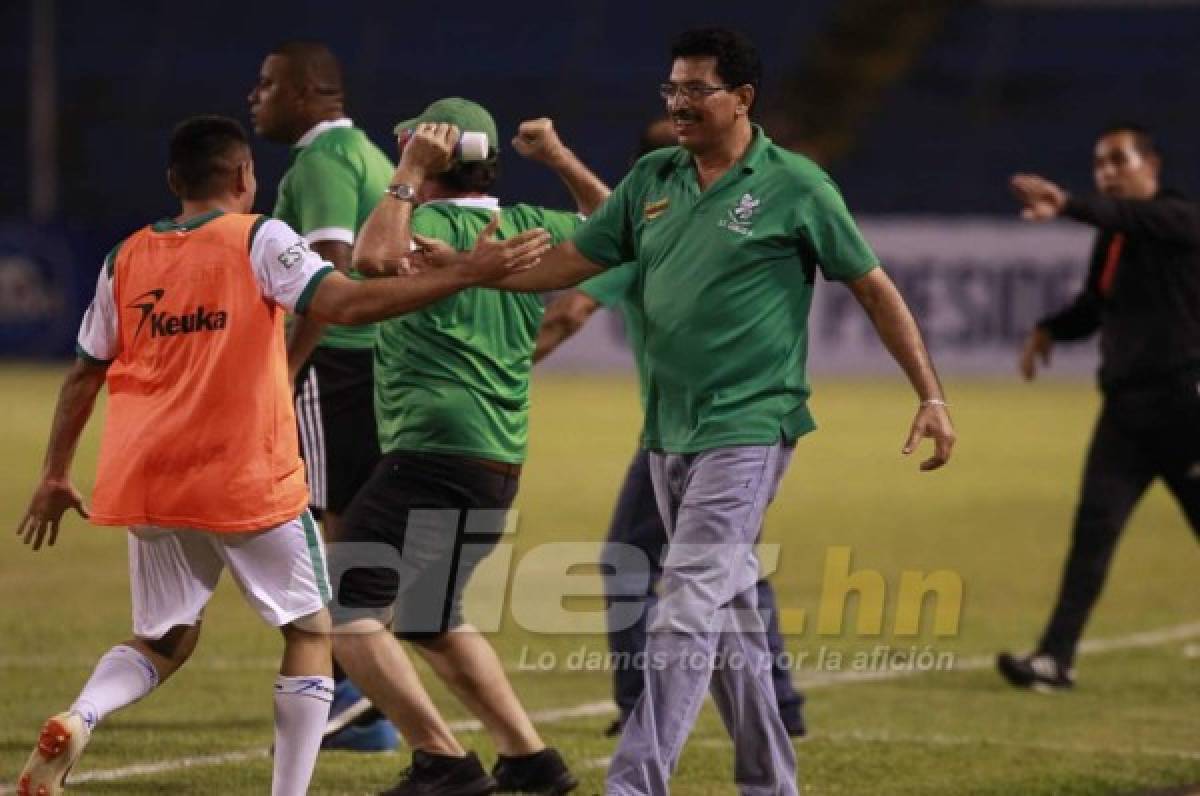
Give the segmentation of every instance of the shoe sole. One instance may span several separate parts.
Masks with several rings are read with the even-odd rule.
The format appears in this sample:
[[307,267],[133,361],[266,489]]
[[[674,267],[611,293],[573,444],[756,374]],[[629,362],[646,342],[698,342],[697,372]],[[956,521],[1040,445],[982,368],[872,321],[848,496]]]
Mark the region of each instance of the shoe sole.
[[[482,779],[474,783],[452,786],[450,790],[441,791],[449,796],[489,796],[500,792],[494,779],[490,778]],[[389,796],[396,788],[380,792],[375,796]]]
[[1056,695],[1070,690],[1070,686],[1064,686],[1054,685],[1038,681],[1035,681],[1027,687],[1037,693],[1047,695]]
[[495,792],[499,794],[529,794],[533,796],[561,796],[575,790],[578,786],[578,780],[568,772],[563,775],[553,784],[536,789],[505,789],[502,784]]
[[1070,690],[1073,686],[1049,683],[1036,677],[1021,669],[1017,669],[1005,660],[998,658],[996,662],[996,668],[1000,675],[1013,687],[1030,690],[1040,694],[1058,694]]
[[[321,750],[342,751],[347,751],[367,754],[393,752],[399,747],[399,737],[392,731],[384,736],[390,742],[386,745],[383,744],[376,729],[363,728],[361,732],[354,732],[360,728],[351,726],[334,735],[327,735],[322,739]],[[342,733],[348,732],[348,736],[343,738],[337,737]],[[386,722],[386,719],[380,719],[379,722]]]
[[87,737],[81,738],[66,723],[64,718],[55,715],[45,722],[39,733],[38,742],[19,777],[16,790],[17,796],[57,796],[63,792],[67,776],[82,752]]
[[997,658],[996,663],[996,668],[999,674],[1012,686],[1018,688],[1030,688],[1034,686],[1035,681],[1031,678],[1023,671],[1015,668],[1007,661],[1002,658]]

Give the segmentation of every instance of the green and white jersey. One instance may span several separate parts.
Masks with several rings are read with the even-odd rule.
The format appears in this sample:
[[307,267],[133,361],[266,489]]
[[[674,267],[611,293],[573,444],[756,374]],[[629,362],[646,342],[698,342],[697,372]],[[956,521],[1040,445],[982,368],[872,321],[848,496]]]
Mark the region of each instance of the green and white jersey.
[[[420,310],[380,322],[375,354],[375,403],[381,450],[452,454],[520,464],[525,458],[528,433],[529,382],[534,346],[544,309],[540,296],[476,287],[465,290]],[[547,229],[555,243],[567,240],[581,222],[579,215],[520,204],[500,209],[496,199],[487,197],[425,203],[413,212],[412,232],[442,240],[459,250],[469,250],[496,210],[502,214],[497,237],[506,238],[537,227]]]
[[[394,168],[387,156],[360,130],[354,127],[350,119],[321,122],[303,136],[292,149],[291,163],[280,184],[273,215],[299,232],[310,245],[323,241],[335,241],[353,244],[357,234],[390,182]],[[328,326],[319,344],[331,348],[369,349],[375,344],[375,325]],[[355,271],[351,277],[362,278]]]
[[822,170],[806,158],[775,146],[757,125],[746,156],[706,190],[700,191],[691,154],[676,146],[643,157],[600,208],[572,237],[577,249],[591,261],[609,268],[635,260],[639,271],[639,295],[645,325],[643,374],[646,380],[645,448],[673,453],[690,453],[733,445],[770,445],[782,439],[790,441],[816,427],[806,405],[810,392],[806,371],[808,338],[807,324],[818,268],[827,279],[851,282],[877,267],[878,260],[858,230],[835,185]]

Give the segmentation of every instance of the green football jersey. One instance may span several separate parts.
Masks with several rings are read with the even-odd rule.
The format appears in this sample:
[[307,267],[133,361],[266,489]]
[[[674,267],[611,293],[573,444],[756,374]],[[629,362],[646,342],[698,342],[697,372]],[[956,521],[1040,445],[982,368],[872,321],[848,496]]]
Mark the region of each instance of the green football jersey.
[[[375,403],[381,450],[452,454],[520,464],[525,458],[528,433],[529,381],[534,347],[544,308],[540,296],[476,287],[459,292],[421,310],[381,322],[375,352]],[[458,250],[470,249],[498,206],[493,198],[430,202],[414,210],[412,232],[443,240]],[[579,215],[520,204],[499,210],[502,219],[497,234],[503,239],[537,227],[545,228],[556,243],[567,239],[581,221]]]
[[[351,126],[349,119],[319,124],[292,151],[291,164],[281,181],[273,215],[286,223],[311,242],[336,241],[353,244],[358,232],[390,183],[395,168],[387,157],[361,130]],[[319,344],[331,348],[369,349],[375,344],[375,324],[356,326],[328,326]],[[355,272],[351,272],[351,277],[362,278]]]
[[702,192],[690,153],[676,146],[644,156],[599,209],[572,237],[577,249],[587,258],[608,268],[636,260],[645,330],[643,355],[646,390],[645,448],[673,453],[691,453],[724,446],[773,444],[781,439],[790,441],[816,427],[806,405],[810,392],[806,371],[808,338],[807,324],[818,268],[828,280],[853,281],[877,267],[878,260],[858,230],[832,180],[810,160],[775,146],[756,125],[753,139],[743,159]]

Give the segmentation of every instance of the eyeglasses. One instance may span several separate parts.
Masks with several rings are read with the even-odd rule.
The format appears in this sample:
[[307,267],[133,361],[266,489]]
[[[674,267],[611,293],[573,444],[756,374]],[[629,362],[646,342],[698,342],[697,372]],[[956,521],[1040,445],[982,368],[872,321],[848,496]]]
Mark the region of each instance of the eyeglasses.
[[670,82],[659,84],[658,91],[661,98],[668,101],[679,95],[690,101],[701,101],[718,92],[732,90],[732,86],[722,85],[714,86],[698,83],[675,84]]

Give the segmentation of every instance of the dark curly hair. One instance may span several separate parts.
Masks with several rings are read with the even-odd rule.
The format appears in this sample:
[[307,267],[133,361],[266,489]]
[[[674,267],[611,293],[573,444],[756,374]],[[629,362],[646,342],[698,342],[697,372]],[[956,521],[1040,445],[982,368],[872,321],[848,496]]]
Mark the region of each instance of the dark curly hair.
[[762,78],[762,63],[756,47],[744,33],[727,28],[712,27],[692,29],[684,32],[677,37],[670,48],[671,59],[694,57],[715,57],[717,75],[727,86],[734,87],[750,84],[755,90],[755,97],[759,95]]

